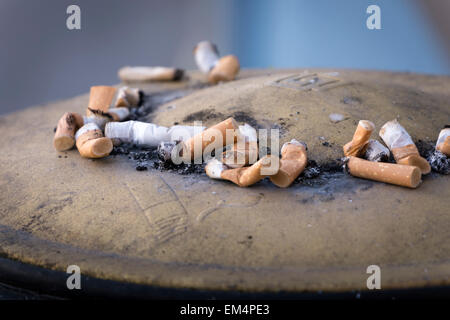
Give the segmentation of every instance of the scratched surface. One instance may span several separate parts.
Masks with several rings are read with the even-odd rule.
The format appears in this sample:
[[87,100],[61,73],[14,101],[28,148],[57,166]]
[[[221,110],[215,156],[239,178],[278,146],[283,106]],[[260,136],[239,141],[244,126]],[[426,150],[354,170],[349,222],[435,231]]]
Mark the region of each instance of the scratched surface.
[[[102,278],[165,286],[233,290],[337,290],[366,288],[366,266],[377,263],[383,271],[382,286],[388,288],[450,284],[450,218],[448,206],[444,201],[450,197],[450,178],[434,174],[425,178],[419,189],[413,190],[337,175],[327,183],[316,186],[296,185],[288,189],[279,189],[265,180],[249,188],[241,189],[228,182],[210,180],[204,175],[181,175],[153,170],[138,172],[127,157],[115,156],[93,161],[80,158],[76,150],[58,153],[52,147],[53,126],[65,111],[83,112],[87,102],[87,95],[0,117],[0,253],[11,258],[61,271],[71,264],[77,264],[85,274]],[[339,157],[341,143],[350,139],[354,129],[354,121],[364,118],[372,119],[378,126],[398,114],[415,138],[425,139],[437,135],[439,128],[449,122],[450,79],[443,77],[323,70],[288,70],[280,72],[255,72],[259,77],[248,78],[252,73],[244,72],[240,81],[201,90],[162,106],[152,115],[157,123],[169,125],[203,109],[214,109],[207,121],[216,122],[214,115],[245,111],[261,125],[279,124],[279,118],[285,118],[285,139],[294,137],[308,142],[310,158],[325,161]],[[145,85],[146,92],[185,88],[186,83]],[[345,114],[349,119],[333,125],[328,118],[329,112]],[[316,136],[325,136],[333,145],[326,148]]]

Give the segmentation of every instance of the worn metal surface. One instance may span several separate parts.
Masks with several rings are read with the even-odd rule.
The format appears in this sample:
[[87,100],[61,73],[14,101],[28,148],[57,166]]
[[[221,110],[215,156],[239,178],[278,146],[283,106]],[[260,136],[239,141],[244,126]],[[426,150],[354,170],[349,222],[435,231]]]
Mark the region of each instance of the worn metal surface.
[[[450,284],[450,214],[447,202],[450,196],[450,177],[432,174],[415,190],[366,181],[338,174],[313,185],[297,184],[288,189],[280,189],[265,181],[243,190],[230,183],[211,180],[204,175],[181,175],[153,170],[137,172],[126,156],[113,156],[95,161],[82,159],[76,150],[57,154],[52,147],[53,127],[65,111],[85,112],[88,96],[83,96],[29,109],[0,117],[0,253],[4,256],[40,266],[63,271],[71,264],[79,265],[83,274],[105,279],[168,287],[224,290],[279,291],[353,290],[366,288],[366,267],[375,263],[382,268],[382,288],[399,288]],[[450,78],[407,74],[334,70],[264,71],[244,71],[238,81],[198,90],[183,98],[166,103],[148,117],[159,124],[188,123],[202,115],[207,125],[220,121],[224,116],[236,115],[267,128],[275,126],[281,129],[283,141],[293,138],[306,141],[311,159],[324,163],[341,156],[341,145],[350,140],[358,119],[370,119],[379,127],[396,116],[415,139],[435,140],[441,127],[450,122]],[[143,87],[148,92],[185,89],[202,77],[194,73],[190,82],[153,84]],[[335,124],[330,122],[328,113],[341,113],[349,119]],[[323,138],[332,146],[323,146]]]

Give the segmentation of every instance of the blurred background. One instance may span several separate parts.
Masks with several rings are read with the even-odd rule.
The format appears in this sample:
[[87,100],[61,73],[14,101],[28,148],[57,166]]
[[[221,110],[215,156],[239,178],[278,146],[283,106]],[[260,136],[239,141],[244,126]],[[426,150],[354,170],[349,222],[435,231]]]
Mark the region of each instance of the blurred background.
[[[88,92],[90,85],[109,85],[118,83],[117,70],[124,65],[153,65],[174,66],[189,69],[195,68],[192,52],[194,45],[201,40],[210,40],[217,44],[221,55],[233,53],[239,57],[242,68],[331,67],[407,71],[433,74],[450,75],[449,34],[450,0],[444,0],[199,0],[69,0],[0,0],[0,115],[23,108]],[[81,7],[81,30],[68,30],[66,26],[66,9],[71,3]],[[381,30],[368,30],[366,26],[366,7],[376,3],[381,9]]]

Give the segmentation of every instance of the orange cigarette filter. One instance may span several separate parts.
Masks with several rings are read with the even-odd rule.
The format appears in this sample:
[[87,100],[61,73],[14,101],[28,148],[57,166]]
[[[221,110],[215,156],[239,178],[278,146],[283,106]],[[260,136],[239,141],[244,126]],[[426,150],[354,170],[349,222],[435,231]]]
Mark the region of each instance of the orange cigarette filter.
[[116,88],[108,86],[92,86],[90,89],[90,95],[88,107],[87,112],[88,117],[93,114],[89,109],[93,110],[97,110],[102,112],[107,113],[110,106],[112,102],[116,92]]
[[294,139],[292,141],[284,144],[281,150],[281,154],[280,167],[278,173],[272,176],[270,176],[270,180],[276,185],[283,188],[289,187],[292,183],[300,174],[305,168],[307,164],[307,153],[305,145]]
[[[191,161],[202,157],[204,151],[206,147],[210,146],[214,148],[219,148],[236,141],[236,133],[234,133],[232,141],[227,141],[227,130],[231,130],[235,131],[238,127],[238,126],[234,118],[231,117],[205,130],[193,137],[188,140],[184,144],[182,154],[182,158],[186,161]],[[216,135],[221,135],[221,139],[216,139]]]
[[421,170],[416,166],[397,164],[390,163],[374,162],[350,156],[346,165],[348,170],[351,175],[361,178],[397,185],[412,188],[416,188],[421,182]]
[[58,122],[53,141],[53,145],[57,151],[65,151],[71,149],[75,144],[75,133],[83,124],[83,118],[80,114],[67,112],[62,116]]
[[446,155],[450,157],[450,128],[446,128],[442,129],[439,135],[436,145],[436,149]]
[[237,142],[233,145],[231,149],[223,152],[221,162],[231,168],[237,168],[252,164],[256,162],[258,157],[258,150],[257,133],[255,129],[246,123],[245,125],[239,127],[239,131],[237,135]]
[[[273,155],[266,155],[258,161],[251,166],[247,167],[231,169],[225,170],[221,172],[220,177],[223,179],[228,180],[242,187],[246,187],[251,185],[257,182],[270,175],[276,174],[279,169],[279,158]],[[266,169],[266,172],[263,170]]]
[[113,148],[113,144],[111,139],[104,137],[102,132],[96,124],[92,123],[88,123],[79,129],[76,134],[76,146],[79,151],[81,156],[87,158],[101,158],[105,157],[109,155]]
[[363,155],[367,146],[367,144],[374,129],[375,129],[375,125],[371,121],[365,120],[360,120],[357,127],[353,137],[351,141],[344,145],[343,150],[345,156],[355,156],[359,157]]
[[237,57],[233,55],[229,55],[223,57],[219,59],[215,66],[210,72],[208,76],[209,82],[215,84],[222,81],[229,81],[234,80],[239,71],[240,67],[239,61]]

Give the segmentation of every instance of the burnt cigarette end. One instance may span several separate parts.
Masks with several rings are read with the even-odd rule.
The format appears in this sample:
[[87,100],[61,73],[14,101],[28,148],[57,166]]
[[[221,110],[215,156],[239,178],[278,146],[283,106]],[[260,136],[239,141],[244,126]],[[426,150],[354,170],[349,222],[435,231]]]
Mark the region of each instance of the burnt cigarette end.
[[125,82],[135,82],[158,81],[174,81],[178,72],[179,76],[179,70],[171,67],[163,67],[159,66],[151,67],[139,66],[131,67],[127,66],[119,69],[118,75],[121,80]]
[[184,74],[184,70],[182,69],[175,69],[174,76],[173,80],[175,81],[179,81],[183,78]]
[[367,144],[367,147],[363,158],[370,161],[381,162],[388,162],[390,154],[390,153],[389,149],[380,143],[379,141],[371,139]]
[[433,171],[446,175],[450,174],[450,158],[441,152],[437,150],[436,150],[430,154],[427,159]]
[[178,142],[174,142],[176,141],[172,142],[162,142],[158,145],[157,150],[157,154],[159,159],[164,162],[171,162],[171,157],[173,149],[175,148]]
[[104,110],[97,109],[93,109],[89,107],[88,108],[92,115],[103,117],[109,119],[109,120],[113,120],[113,116],[107,112],[102,111]]

